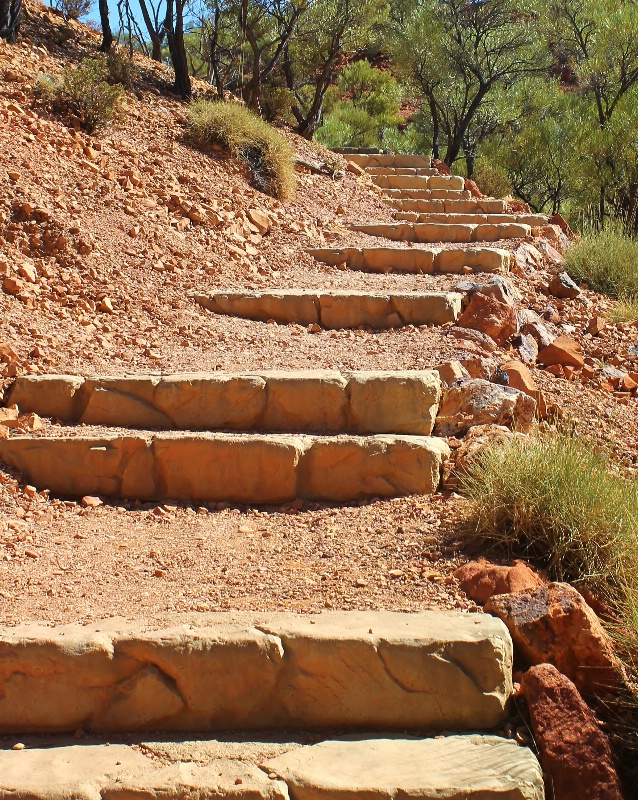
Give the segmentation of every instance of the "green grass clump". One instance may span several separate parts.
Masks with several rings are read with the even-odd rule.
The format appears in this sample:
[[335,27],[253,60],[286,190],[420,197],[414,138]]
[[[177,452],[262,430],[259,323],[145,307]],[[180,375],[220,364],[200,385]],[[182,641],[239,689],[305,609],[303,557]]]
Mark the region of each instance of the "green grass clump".
[[613,323],[624,322],[632,322],[638,320],[638,295],[633,297],[629,296],[621,297],[618,302],[608,314]]
[[626,480],[609,472],[608,458],[591,443],[566,433],[548,436],[523,440],[516,439],[482,454],[462,481],[462,492],[472,500],[471,526],[480,538],[513,556],[526,559],[547,569],[552,579],[587,586],[604,597],[622,603],[631,587],[638,589],[638,482]]
[[119,84],[111,85],[106,57],[102,56],[95,58],[85,59],[79,67],[66,67],[60,79],[44,74],[37,79],[36,90],[39,95],[49,101],[56,110],[64,114],[71,114],[78,120],[81,127],[90,132],[115,120],[121,115],[125,94],[123,86]]
[[638,241],[612,229],[607,229],[602,231],[585,235],[581,240],[568,248],[565,258],[568,273],[575,281],[585,281],[593,290],[618,298],[631,298],[638,299]]
[[190,127],[194,139],[200,143],[216,143],[227,149],[230,154],[246,163],[250,168],[254,184],[259,190],[284,200],[291,195],[295,187],[294,153],[290,144],[280,133],[245,106],[239,103],[214,101],[200,99],[191,104],[189,116]]

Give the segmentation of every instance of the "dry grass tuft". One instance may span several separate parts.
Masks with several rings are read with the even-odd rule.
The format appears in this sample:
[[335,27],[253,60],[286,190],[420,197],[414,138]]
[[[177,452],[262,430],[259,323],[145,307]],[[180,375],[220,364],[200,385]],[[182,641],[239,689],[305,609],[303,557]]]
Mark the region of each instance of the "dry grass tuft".
[[251,171],[254,185],[260,190],[281,199],[291,196],[295,186],[294,153],[288,141],[276,130],[244,105],[237,103],[230,103],[200,99],[191,104],[189,118],[192,134],[195,140],[201,143],[212,142],[222,145],[230,154],[246,163]]
[[607,229],[600,232],[585,235],[581,240],[568,248],[565,258],[567,271],[574,280],[586,282],[593,290],[618,298],[632,298],[631,302],[638,303],[638,241],[612,229]]

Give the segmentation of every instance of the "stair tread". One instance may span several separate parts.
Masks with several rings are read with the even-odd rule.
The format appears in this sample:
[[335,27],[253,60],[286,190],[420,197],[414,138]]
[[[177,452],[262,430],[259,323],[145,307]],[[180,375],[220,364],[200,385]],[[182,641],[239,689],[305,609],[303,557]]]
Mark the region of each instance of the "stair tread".
[[[319,796],[326,798],[407,796],[422,800],[470,800],[475,797],[479,800],[543,800],[541,769],[532,752],[498,736],[454,735],[427,739],[367,737],[328,740],[304,747],[294,742],[277,746],[244,745],[231,749],[215,742],[141,742],[134,747],[122,744],[75,744],[0,752],[0,797],[30,796],[31,800],[65,800],[69,797],[129,796],[143,792],[145,797],[169,800],[211,792],[232,798],[262,798],[266,800],[284,800],[289,796],[303,800]],[[260,758],[261,753],[278,749],[281,753],[272,758]],[[230,750],[231,757],[222,755]]]

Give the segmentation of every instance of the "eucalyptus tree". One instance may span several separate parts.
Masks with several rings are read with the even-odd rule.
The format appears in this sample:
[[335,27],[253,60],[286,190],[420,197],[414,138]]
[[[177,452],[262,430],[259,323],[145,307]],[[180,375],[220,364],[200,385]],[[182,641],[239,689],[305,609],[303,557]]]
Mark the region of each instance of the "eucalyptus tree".
[[432,151],[435,158],[441,157],[444,146],[444,161],[451,166],[465,149],[471,163],[476,139],[489,134],[478,130],[482,110],[483,125],[488,115],[484,110],[491,94],[498,88],[508,90],[526,77],[545,69],[547,63],[537,37],[538,15],[532,4],[523,0],[414,0],[411,9],[402,2],[400,23],[395,25],[389,40],[394,60],[406,80],[410,81],[429,109],[432,122]]
[[390,4],[385,0],[312,0],[292,39],[286,44],[282,66],[286,86],[293,95],[292,110],[298,125],[298,133],[307,138],[311,139],[322,121],[326,93],[350,59],[364,51],[379,28],[388,18]]

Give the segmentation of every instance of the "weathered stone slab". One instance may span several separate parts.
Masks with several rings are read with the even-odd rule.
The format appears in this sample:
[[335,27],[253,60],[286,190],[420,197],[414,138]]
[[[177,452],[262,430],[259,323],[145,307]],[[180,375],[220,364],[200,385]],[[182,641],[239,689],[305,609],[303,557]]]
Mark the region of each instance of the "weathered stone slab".
[[408,175],[431,176],[439,174],[437,168],[415,167],[365,167],[365,171],[369,176],[378,175]]
[[431,168],[431,160],[429,156],[422,155],[402,154],[363,154],[347,153],[346,159],[364,168],[371,167],[424,168]]
[[[129,377],[24,376],[16,378],[9,399],[25,412],[34,412],[42,416],[54,409],[56,418],[69,422],[141,429],[226,431],[303,432],[374,434],[378,433],[427,435],[431,434],[440,398],[440,380],[434,371],[390,371],[342,373],[332,370],[301,370],[297,371],[267,371],[255,374],[227,373],[190,373],[165,376],[140,375]],[[419,318],[420,308],[408,299],[397,298],[397,311],[408,324]],[[48,391],[53,388],[54,400],[49,400]]]
[[[284,290],[216,292],[207,295],[194,294],[195,301],[212,312],[262,321],[272,319],[281,324],[316,324],[326,329],[356,328],[362,326],[378,329],[401,327],[407,324],[442,324],[459,319],[462,295],[448,292],[389,292]],[[353,269],[382,272],[396,250],[378,248],[364,252],[353,247],[341,250],[324,249],[308,251],[318,260],[331,265],[346,263]],[[410,263],[413,271],[432,272],[434,254],[430,251],[415,251]],[[406,251],[404,259],[408,259],[410,251]]]
[[23,797],[32,800],[96,800],[100,798],[120,798],[143,797],[147,800],[181,800],[209,797],[213,794],[233,800],[288,800],[287,786],[280,781],[270,779],[259,767],[238,761],[219,759],[203,766],[190,762],[165,765],[126,745],[76,745],[17,751],[0,751],[0,800],[16,800]]
[[346,264],[350,269],[386,273],[397,272],[430,274],[435,273],[446,273],[463,274],[466,268],[470,268],[476,272],[505,272],[509,270],[510,254],[507,250],[488,247],[465,247],[445,249],[433,248],[391,248],[383,248],[312,249],[308,251],[316,260],[329,264]]
[[439,189],[411,188],[387,188],[382,190],[385,196],[391,199],[436,200],[443,200],[447,201],[456,200],[471,200],[471,193],[467,190]]
[[547,224],[547,215],[519,214],[457,213],[445,213],[441,212],[421,213],[413,211],[398,211],[395,215],[395,219],[419,223],[470,224],[470,225],[491,224],[499,225],[513,223],[537,227]]
[[463,214],[467,213],[476,214],[503,214],[507,212],[507,205],[505,201],[488,198],[484,199],[471,199],[473,198],[438,200],[393,198],[389,201],[392,206],[404,211],[412,211],[422,213],[448,213]]
[[[425,436],[402,436],[384,435],[369,437],[339,436],[330,437],[276,434],[203,434],[183,433],[178,435],[45,437],[23,436],[0,440],[0,459],[24,474],[30,484],[62,496],[79,497],[90,495],[144,500],[221,501],[251,504],[276,504],[301,499],[344,502],[373,497],[387,497],[432,493],[438,487],[441,464],[449,452],[444,442]],[[333,471],[331,476],[323,474],[327,464]]]
[[464,179],[459,176],[451,176],[437,175],[433,176],[413,175],[402,175],[394,173],[372,175],[373,182],[382,189],[388,189],[409,190],[418,189],[441,190],[458,192],[464,190]]
[[17,627],[0,629],[0,732],[33,732],[168,730],[199,731],[288,727],[295,729],[446,729],[469,730],[495,727],[503,722],[511,690],[512,644],[503,622],[488,615],[468,615],[457,612],[422,612],[414,614],[376,612],[332,612],[305,617],[289,613],[219,613],[175,618],[173,626],[160,630],[120,620],[105,620],[89,625],[48,626],[28,623]]
[[544,793],[541,767],[530,749],[518,747],[515,742],[492,736],[449,736],[433,739],[373,739],[325,741],[311,747],[303,747],[267,761],[264,766],[285,780],[294,800],[341,800],[345,798],[365,798],[369,800],[408,797],[414,800],[543,800]]
[[496,224],[490,223],[472,224],[470,219],[463,223],[463,215],[455,215],[461,221],[452,223],[448,221],[439,222],[429,221],[414,223],[409,222],[392,224],[381,223],[377,224],[353,225],[352,229],[372,236],[381,237],[396,241],[405,241],[423,243],[450,242],[455,243],[463,243],[487,241],[524,237],[531,235],[531,226],[513,222]]

